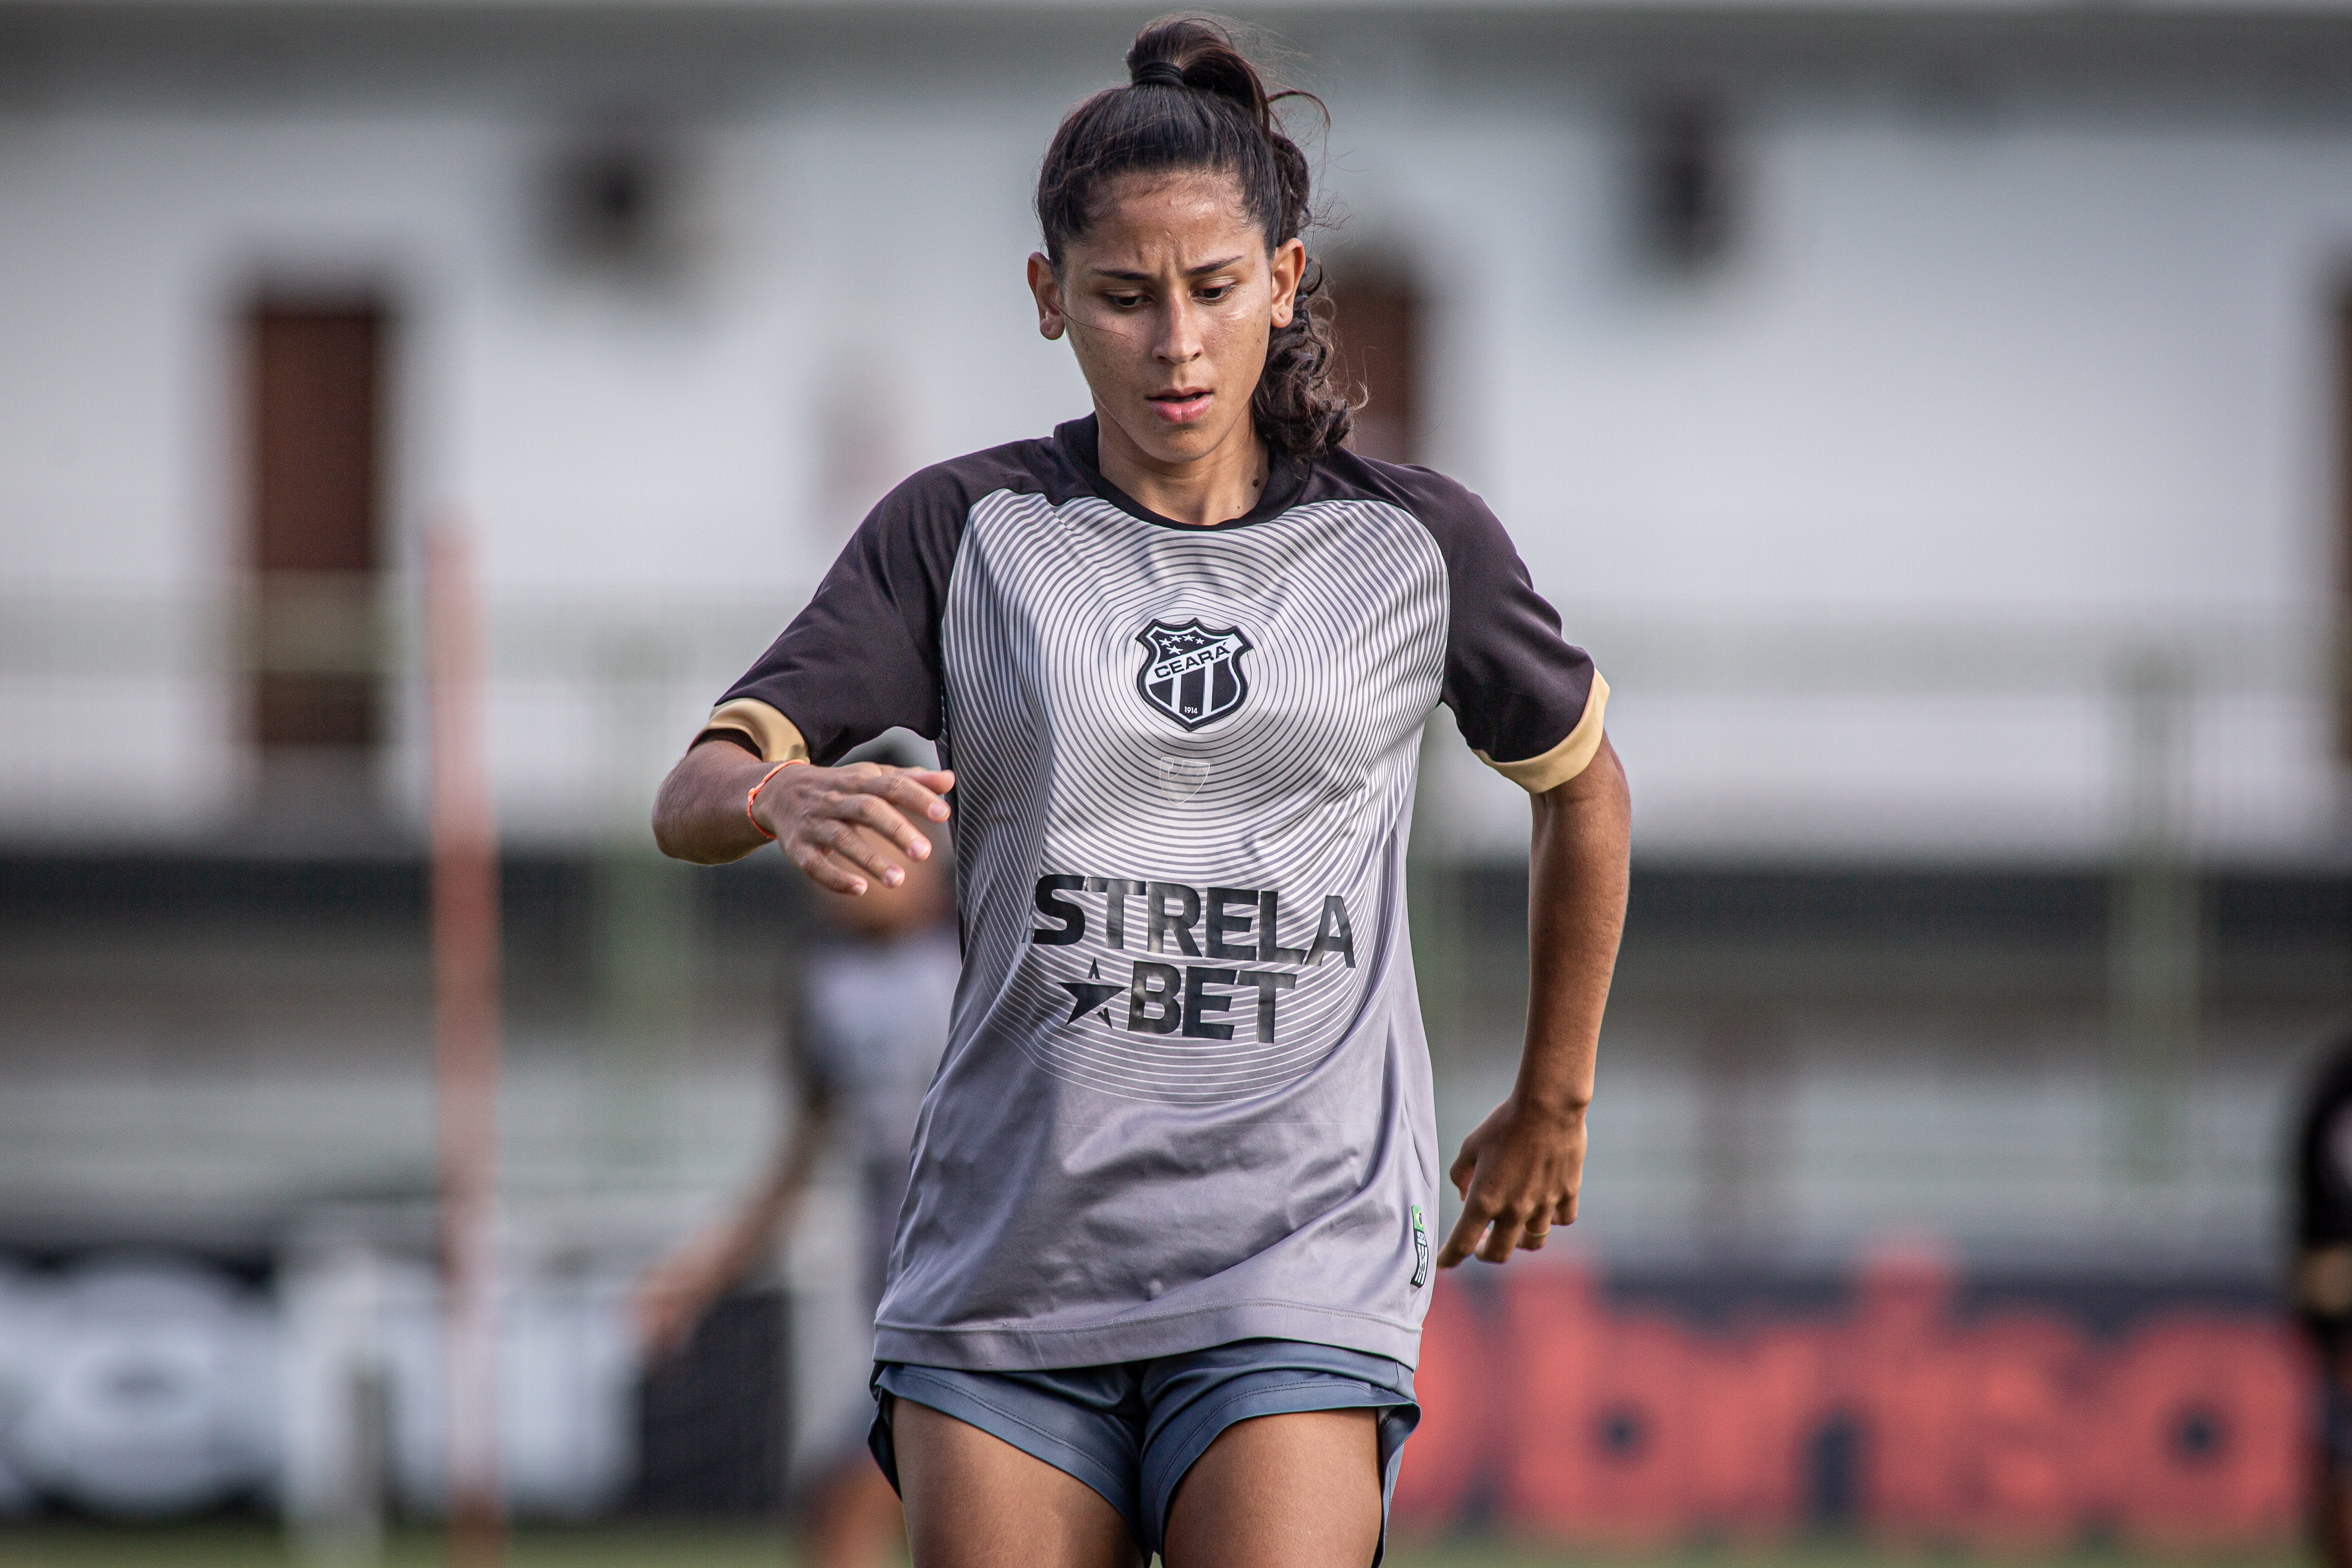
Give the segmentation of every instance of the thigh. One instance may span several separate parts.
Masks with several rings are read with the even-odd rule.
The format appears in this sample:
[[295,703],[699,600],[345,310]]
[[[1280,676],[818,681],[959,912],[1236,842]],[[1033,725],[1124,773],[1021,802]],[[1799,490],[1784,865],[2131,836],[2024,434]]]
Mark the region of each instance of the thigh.
[[890,1424],[914,1568],[1138,1568],[1140,1554],[1121,1515],[1092,1487],[977,1427],[903,1397],[895,1399]]
[[1166,1568],[1370,1568],[1379,1549],[1382,1522],[1382,1483],[1376,1411],[1360,1408],[1272,1415],[1241,1421],[1226,1428],[1191,1467],[1174,1494],[1166,1528]]

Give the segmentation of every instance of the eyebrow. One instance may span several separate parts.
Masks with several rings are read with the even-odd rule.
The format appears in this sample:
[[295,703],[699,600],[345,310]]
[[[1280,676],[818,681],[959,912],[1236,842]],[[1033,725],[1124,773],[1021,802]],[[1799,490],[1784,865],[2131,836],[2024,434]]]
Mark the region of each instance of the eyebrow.
[[[1097,268],[1089,269],[1095,277],[1117,280],[1144,282],[1151,281],[1157,275],[1144,272]],[[1186,270],[1185,277],[1194,277],[1228,268],[1236,265],[1245,258],[1242,253],[1234,256],[1201,265]]]

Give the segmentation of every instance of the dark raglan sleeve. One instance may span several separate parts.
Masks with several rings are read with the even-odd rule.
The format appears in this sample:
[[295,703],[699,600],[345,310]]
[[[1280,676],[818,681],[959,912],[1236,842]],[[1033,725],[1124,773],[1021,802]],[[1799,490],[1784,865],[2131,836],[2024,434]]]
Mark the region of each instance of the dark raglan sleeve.
[[1529,574],[1500,521],[1476,494],[1428,470],[1391,468],[1439,545],[1447,568],[1450,605],[1442,699],[1479,758],[1533,794],[1545,792],[1580,774],[1600,750],[1608,688],[1586,651],[1564,640],[1558,613],[1534,588]]
[[728,689],[697,740],[727,738],[774,763],[803,757],[827,766],[856,746],[896,726],[935,740],[943,727],[940,630],[950,576],[969,507],[969,486],[948,464],[919,472],[882,500],[858,528],[806,605],[753,666]]

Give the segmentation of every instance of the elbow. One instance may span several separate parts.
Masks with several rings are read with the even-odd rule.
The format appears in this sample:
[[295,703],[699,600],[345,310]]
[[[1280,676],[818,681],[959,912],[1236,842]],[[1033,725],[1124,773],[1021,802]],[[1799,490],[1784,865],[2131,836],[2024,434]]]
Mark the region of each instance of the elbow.
[[666,796],[657,796],[651,815],[650,825],[653,839],[659,851],[667,858],[691,861],[693,858],[677,834],[673,813],[669,809]]
[[696,865],[715,866],[739,859],[760,846],[756,838],[747,842],[740,767],[729,761],[742,754],[730,746],[696,745],[674,765],[656,793],[649,824],[656,845],[664,856]]
[[665,857],[695,864],[715,864],[714,858],[698,850],[689,830],[689,814],[679,796],[677,774],[675,769],[657,791],[649,823],[656,846]]

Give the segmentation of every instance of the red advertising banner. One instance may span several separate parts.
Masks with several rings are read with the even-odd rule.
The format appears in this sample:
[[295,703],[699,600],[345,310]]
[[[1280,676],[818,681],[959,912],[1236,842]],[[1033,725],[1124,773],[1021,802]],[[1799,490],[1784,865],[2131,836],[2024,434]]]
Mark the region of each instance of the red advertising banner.
[[1559,1543],[1622,1548],[1668,1546],[1700,1532],[1734,1539],[1786,1536],[1831,1519],[1892,1543],[1952,1542],[2017,1551],[2063,1546],[2096,1533],[2149,1549],[2272,1546],[2294,1535],[2303,1508],[2312,1379],[2305,1352],[2282,1312],[2190,1302],[2153,1308],[2114,1332],[2050,1305],[2011,1304],[1962,1312],[1957,1274],[1930,1252],[1878,1258],[1843,1302],[1822,1310],[1759,1309],[1707,1325],[1647,1302],[1612,1301],[1584,1268],[1526,1260],[1472,1288],[1449,1279],[1435,1295],[1416,1382],[1425,1415],[1407,1454],[1395,1504],[1402,1527],[1440,1528],[1469,1518]]

